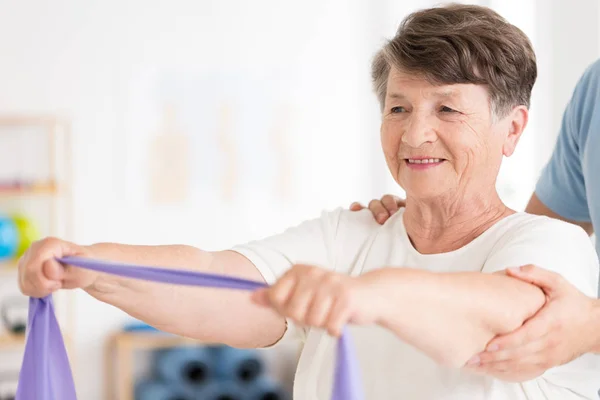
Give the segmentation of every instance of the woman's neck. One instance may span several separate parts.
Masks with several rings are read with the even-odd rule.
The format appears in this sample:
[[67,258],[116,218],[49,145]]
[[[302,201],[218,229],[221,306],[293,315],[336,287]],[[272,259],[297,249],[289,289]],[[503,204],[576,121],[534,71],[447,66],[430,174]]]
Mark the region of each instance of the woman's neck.
[[445,199],[438,199],[423,201],[408,197],[406,201],[406,208],[403,216],[405,228],[412,243],[416,250],[423,254],[431,254],[447,252],[459,249],[472,241],[501,219],[515,212],[503,204],[496,193],[493,198],[466,198],[449,200]]

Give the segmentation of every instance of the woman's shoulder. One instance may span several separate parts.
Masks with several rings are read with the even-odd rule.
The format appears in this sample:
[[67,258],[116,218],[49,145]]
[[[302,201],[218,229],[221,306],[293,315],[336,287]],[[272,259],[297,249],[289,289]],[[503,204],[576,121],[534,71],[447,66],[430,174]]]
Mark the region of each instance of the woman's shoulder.
[[550,252],[565,251],[561,249],[567,248],[570,253],[576,249],[583,251],[587,254],[592,253],[595,255],[595,250],[592,242],[585,230],[579,226],[571,223],[550,217],[531,214],[523,212],[518,212],[508,217],[497,226],[495,235],[496,241],[493,251],[509,247],[522,247],[526,249],[536,250]]
[[355,240],[367,240],[367,238],[381,231],[385,227],[391,225],[396,218],[395,214],[390,217],[383,225],[378,223],[370,210],[366,209],[358,211],[353,211],[342,209],[338,211],[338,232],[347,238],[351,237]]
[[402,216],[404,209],[401,209],[388,218],[383,225],[378,223],[370,210],[366,209],[359,211],[352,211],[342,208],[334,210],[335,218],[335,232],[336,242],[347,251],[348,248],[359,248],[371,242],[377,238],[381,238],[396,234],[403,228],[403,221]]
[[346,229],[355,230],[355,229],[363,231],[375,231],[380,229],[383,227],[388,227],[394,225],[403,224],[401,216],[404,212],[404,208],[401,208],[387,219],[384,224],[378,223],[372,213],[369,209],[365,209],[358,211],[353,211],[341,208],[334,211],[338,216],[340,222]]
[[589,241],[589,237],[583,228],[572,223],[546,216],[532,214],[524,212],[518,212],[506,218],[505,229],[509,237],[532,236],[540,236],[544,237],[551,236],[557,236],[565,239],[584,240]]
[[487,258],[483,271],[494,272],[505,268],[531,264],[559,273],[579,289],[594,296],[597,292],[599,267],[598,258],[592,241],[585,231],[577,225],[553,218],[523,213],[518,213],[508,217],[504,224],[503,229],[496,232],[496,241]]

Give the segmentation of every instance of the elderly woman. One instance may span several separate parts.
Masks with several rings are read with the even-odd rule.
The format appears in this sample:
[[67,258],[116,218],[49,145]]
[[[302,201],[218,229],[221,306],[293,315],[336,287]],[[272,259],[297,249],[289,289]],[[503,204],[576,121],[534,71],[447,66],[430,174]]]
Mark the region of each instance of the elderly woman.
[[[34,244],[20,261],[21,288],[26,295],[43,296],[61,288],[83,288],[87,293],[161,329],[205,341],[225,343],[237,347],[268,347],[288,336],[300,337],[303,345],[295,382],[295,400],[327,400],[331,387],[334,339],[348,323],[359,355],[367,399],[596,399],[600,381],[600,366],[596,357],[588,355],[534,377],[525,372],[489,376],[474,373],[466,363],[497,335],[514,330],[541,308],[545,300],[541,289],[506,275],[505,269],[533,263],[560,273],[585,294],[596,295],[599,265],[592,245],[582,228],[553,219],[514,212],[502,203],[494,187],[502,158],[512,154],[527,123],[530,94],[536,78],[536,60],[530,43],[522,32],[485,7],[454,5],[415,12],[403,22],[394,38],[377,54],[373,63],[373,81],[382,110],[381,143],[392,178],[407,191],[406,207],[392,216],[382,227],[373,220],[368,211],[355,213],[339,209],[274,236],[215,253],[186,246],[135,246],[105,243],[83,246],[51,238]],[[74,255],[216,272],[268,282],[272,287],[251,294],[165,285],[127,280],[56,264],[53,257]]]

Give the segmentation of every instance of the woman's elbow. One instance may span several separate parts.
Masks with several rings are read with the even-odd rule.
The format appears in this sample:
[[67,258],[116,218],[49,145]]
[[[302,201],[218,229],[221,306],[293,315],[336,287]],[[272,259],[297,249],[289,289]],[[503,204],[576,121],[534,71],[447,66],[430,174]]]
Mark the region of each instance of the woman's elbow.
[[438,346],[429,352],[429,356],[439,365],[449,368],[456,369],[463,368],[468,361],[475,355],[483,351],[489,342],[495,335],[488,329],[482,325],[471,320],[458,325],[462,327],[449,336],[454,339],[449,341],[447,339],[444,346]]
[[457,321],[457,326],[463,326],[456,332],[455,339],[451,346],[438,347],[428,355],[440,365],[450,368],[462,368],[476,354],[484,350],[489,342],[498,335],[510,333],[522,326],[524,322],[535,314],[545,304],[545,297],[542,291],[536,288],[537,292],[533,291],[526,296],[515,296],[515,301],[494,312],[488,312],[483,315],[469,315],[460,325]]
[[467,357],[456,355],[450,355],[452,354],[437,357],[433,360],[439,365],[448,368],[455,369],[459,369],[465,366],[466,363],[475,352],[471,356]]
[[441,352],[431,355],[434,362],[441,366],[452,369],[458,369],[463,368],[474,355],[484,350],[485,346],[489,340],[489,338],[483,345],[479,342],[476,346],[472,343],[467,343],[463,346],[458,345],[451,350]]
[[527,286],[518,295],[514,296],[511,304],[504,308],[502,315],[498,322],[500,322],[496,327],[494,334],[504,334],[512,332],[522,326],[524,322],[533,316],[544,306],[546,299],[544,292],[539,288],[530,284],[526,284]]

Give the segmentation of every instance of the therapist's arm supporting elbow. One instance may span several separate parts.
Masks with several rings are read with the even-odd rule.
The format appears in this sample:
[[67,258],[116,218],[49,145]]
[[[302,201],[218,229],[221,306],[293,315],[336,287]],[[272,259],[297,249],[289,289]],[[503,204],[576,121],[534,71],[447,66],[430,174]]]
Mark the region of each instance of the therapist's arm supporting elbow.
[[385,300],[385,306],[378,323],[394,332],[401,338],[424,352],[441,364],[456,367],[461,367],[496,335],[510,332],[522,325],[524,321],[531,317],[543,306],[545,299],[543,292],[535,286],[507,276],[503,273],[490,274],[474,272],[436,273],[412,269],[386,268],[366,274],[362,279],[369,281],[378,288]]
[[440,364],[461,368],[475,354],[482,351],[493,337],[516,329],[543,306],[545,299],[543,292],[536,286],[507,276],[503,273],[488,274],[475,272],[435,273],[407,268],[384,268],[372,271],[356,277],[351,277],[309,265],[296,265],[271,287],[254,292],[253,300],[260,304],[272,308],[301,325],[325,329],[334,336],[339,336],[345,324],[370,325],[377,324],[392,331],[401,339],[422,351]]

